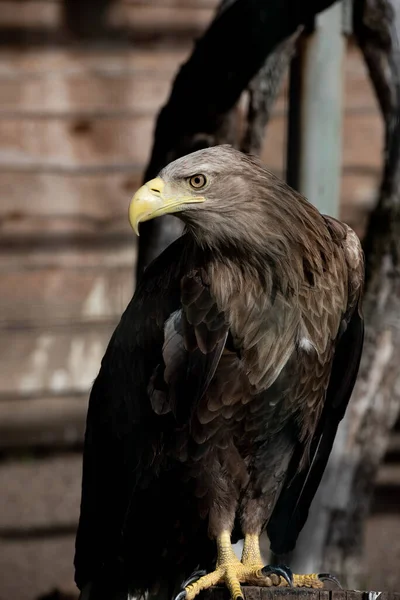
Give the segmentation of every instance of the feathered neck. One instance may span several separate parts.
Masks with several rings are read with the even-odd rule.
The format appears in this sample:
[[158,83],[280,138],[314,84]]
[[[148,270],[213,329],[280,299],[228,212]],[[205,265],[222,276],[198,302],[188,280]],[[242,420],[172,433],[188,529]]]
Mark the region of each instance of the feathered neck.
[[[249,203],[231,202],[218,206],[218,213],[199,211],[196,220],[190,218],[186,219],[186,232],[207,262],[215,261],[226,264],[235,264],[244,275],[257,275],[262,286],[266,282],[270,285],[271,279],[284,290],[295,290],[305,279],[312,278],[312,272],[323,273],[325,257],[332,253],[332,241],[322,216],[313,206],[286,185],[280,189],[278,183],[273,195],[269,194],[266,200]],[[260,190],[258,197],[263,197]],[[201,217],[201,223],[196,222]]]

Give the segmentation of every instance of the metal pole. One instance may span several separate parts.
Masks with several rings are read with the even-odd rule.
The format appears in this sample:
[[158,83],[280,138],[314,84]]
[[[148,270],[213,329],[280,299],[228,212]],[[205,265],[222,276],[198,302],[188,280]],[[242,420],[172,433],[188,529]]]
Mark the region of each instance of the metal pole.
[[303,36],[298,55],[292,63],[290,85],[287,166],[287,179],[289,184],[299,191],[323,213],[338,217],[339,209],[341,164],[342,88],[342,71],[345,49],[345,38],[343,34],[343,2],[338,2],[316,17],[314,30],[311,34]]

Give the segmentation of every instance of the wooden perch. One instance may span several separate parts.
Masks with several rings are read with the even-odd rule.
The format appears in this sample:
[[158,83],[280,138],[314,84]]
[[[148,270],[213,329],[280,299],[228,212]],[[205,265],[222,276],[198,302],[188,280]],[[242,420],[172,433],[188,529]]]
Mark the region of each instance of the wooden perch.
[[[250,586],[246,587],[242,586],[244,600],[379,600],[396,600],[400,600],[400,593],[396,592],[376,592],[372,591],[368,592],[337,590],[309,590],[304,588],[298,589],[286,589],[282,588],[278,589],[256,587]],[[199,600],[230,600],[229,591],[223,587],[215,587],[203,592],[198,596]],[[68,590],[67,591],[56,589],[46,594],[41,596],[35,600],[77,600],[78,594]]]
[[[368,592],[340,590],[311,590],[304,588],[294,589],[278,588],[248,587],[242,586],[244,600],[377,600],[379,595],[379,600],[400,600],[400,593],[396,592],[376,592],[372,591]],[[229,595],[228,590],[222,587],[215,587],[202,593],[199,597],[199,600],[229,600]]]

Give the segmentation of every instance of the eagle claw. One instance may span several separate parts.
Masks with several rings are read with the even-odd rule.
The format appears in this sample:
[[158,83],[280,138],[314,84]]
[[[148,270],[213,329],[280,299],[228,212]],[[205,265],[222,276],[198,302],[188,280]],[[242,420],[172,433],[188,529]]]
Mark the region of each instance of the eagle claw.
[[181,590],[185,588],[207,574],[207,571],[203,570],[197,570],[199,571],[194,571],[189,577],[188,579],[184,581],[181,587]]
[[202,577],[206,575],[207,572],[204,570],[197,570],[199,571],[194,571],[181,585],[181,591],[175,596],[174,600],[185,600],[187,595],[186,587],[192,584],[198,580]]
[[334,583],[339,587],[337,588],[343,589],[338,579],[333,575],[329,573],[320,573],[319,572],[318,577],[321,581],[330,581]]
[[291,570],[288,566],[284,565],[266,565],[261,571],[263,575],[267,577],[274,574],[285,579],[289,586],[293,587],[293,574]]

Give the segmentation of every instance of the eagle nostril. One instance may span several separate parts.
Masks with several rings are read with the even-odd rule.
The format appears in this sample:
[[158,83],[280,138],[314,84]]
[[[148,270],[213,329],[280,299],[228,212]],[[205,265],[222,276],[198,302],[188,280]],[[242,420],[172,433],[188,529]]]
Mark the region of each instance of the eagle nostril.
[[161,193],[159,189],[155,188],[150,188],[151,191],[157,194],[160,194]]

